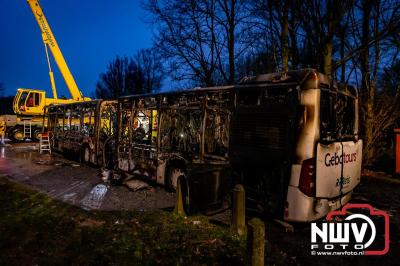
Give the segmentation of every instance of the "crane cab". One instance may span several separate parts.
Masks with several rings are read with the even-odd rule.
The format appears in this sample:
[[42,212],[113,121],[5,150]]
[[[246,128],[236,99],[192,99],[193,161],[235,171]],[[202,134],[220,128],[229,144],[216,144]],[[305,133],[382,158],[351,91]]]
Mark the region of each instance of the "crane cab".
[[77,102],[82,101],[87,101],[91,99],[85,97],[81,99],[77,100],[73,99],[57,98],[46,98],[46,92],[42,90],[38,90],[22,88],[19,88],[14,99],[13,104],[13,108],[14,112],[18,115],[27,116],[43,116],[45,106],[53,104],[65,104]]
[[19,88],[13,102],[13,108],[15,113],[21,115],[26,115],[30,116],[41,115],[43,114],[44,107],[46,103],[45,91]]

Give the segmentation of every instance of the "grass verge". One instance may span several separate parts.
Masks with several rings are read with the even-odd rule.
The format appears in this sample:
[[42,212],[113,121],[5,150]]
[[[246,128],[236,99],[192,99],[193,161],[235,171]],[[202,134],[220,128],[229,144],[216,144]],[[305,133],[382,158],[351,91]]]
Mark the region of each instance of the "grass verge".
[[245,263],[245,240],[231,235],[228,228],[219,227],[208,222],[206,217],[198,216],[185,219],[166,212],[155,212],[151,213],[131,211],[107,212],[88,212],[61,202],[53,200],[45,195],[22,185],[11,182],[4,178],[0,178],[0,265],[44,265],[65,264],[94,265],[199,265],[240,265]]

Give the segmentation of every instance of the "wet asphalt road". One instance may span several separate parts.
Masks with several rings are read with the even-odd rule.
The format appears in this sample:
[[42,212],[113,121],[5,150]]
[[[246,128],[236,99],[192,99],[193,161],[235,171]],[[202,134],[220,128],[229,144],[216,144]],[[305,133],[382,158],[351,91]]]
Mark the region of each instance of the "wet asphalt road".
[[103,183],[100,177],[100,170],[65,159],[60,154],[39,154],[37,148],[37,144],[31,143],[15,144],[4,147],[0,147],[0,176],[4,176],[10,179],[27,185],[47,194],[51,197],[83,208],[89,210],[134,210],[151,211],[171,208],[174,206],[175,196],[159,187],[152,187],[134,192],[123,186],[110,186]]
[[[47,194],[53,198],[78,206],[87,210],[134,210],[153,211],[173,208],[175,196],[159,187],[155,187],[134,192],[123,186],[109,186],[104,184],[99,177],[99,169],[87,166],[68,160],[57,154],[39,154],[34,143],[29,144],[16,144],[6,147],[0,147],[0,176],[4,176],[10,179],[27,185]],[[295,232],[286,232],[285,228],[272,220],[266,219],[266,237],[268,241],[268,250],[284,257],[286,261],[293,265],[399,265],[400,257],[400,180],[391,183],[392,178],[382,173],[365,171],[361,184],[357,187],[353,196],[352,203],[367,203],[378,209],[386,211],[390,217],[390,252],[384,256],[311,256],[310,243],[311,228],[310,224],[293,224]],[[229,222],[229,213],[220,215],[224,223]]]

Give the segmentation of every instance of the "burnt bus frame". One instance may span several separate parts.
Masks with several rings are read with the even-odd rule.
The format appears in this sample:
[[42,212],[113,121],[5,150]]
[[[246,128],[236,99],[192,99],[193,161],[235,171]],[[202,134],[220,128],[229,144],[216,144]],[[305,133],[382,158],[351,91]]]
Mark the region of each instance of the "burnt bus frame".
[[[114,140],[114,136],[110,135],[103,142],[100,137],[101,131],[102,108],[108,106],[116,105],[118,101],[110,100],[94,100],[83,102],[59,105],[51,105],[47,107],[45,111],[47,122],[46,130],[50,131],[52,136],[51,139],[51,148],[67,155],[76,156],[77,152],[79,155],[79,160],[83,162],[83,153],[85,148],[89,148],[91,156],[95,156],[95,160],[85,162],[86,163],[91,163],[98,166],[104,166],[108,164],[107,159],[104,157],[107,143]],[[80,108],[80,114],[79,123],[81,128],[84,123],[85,116],[82,111],[88,107],[92,108],[94,120],[93,126],[94,124],[93,133],[86,135],[81,130],[78,132],[74,132],[75,136],[73,140],[70,138],[66,139],[66,129],[65,131],[66,123],[65,116],[67,108],[74,109]],[[55,132],[54,127],[58,126],[59,115],[62,115],[62,125],[60,129],[57,130],[62,132],[60,133]]]
[[[233,94],[232,86],[223,87],[198,89],[195,91],[188,91],[157,94],[141,95],[122,97],[119,99],[118,110],[118,138],[116,143],[117,161],[135,158],[131,153],[133,140],[132,128],[134,116],[139,110],[157,110],[157,141],[155,144],[155,155],[152,159],[148,158],[148,161],[156,159],[154,164],[150,167],[154,177],[145,176],[137,173],[136,176],[161,185],[167,186],[168,182],[168,171],[170,167],[180,166],[185,174],[185,181],[190,191],[191,209],[192,211],[197,208],[204,209],[205,206],[194,206],[194,200],[202,195],[197,194],[198,189],[190,189],[194,187],[198,188],[204,186],[207,190],[207,184],[205,184],[199,176],[210,175],[216,178],[225,179],[227,166],[229,162],[226,157],[209,155],[205,151],[205,120],[210,109],[214,110],[218,108],[214,105],[211,105],[206,96],[218,94]],[[163,149],[161,144],[161,140],[164,116],[168,116],[168,111],[184,111],[182,112],[193,110],[200,111],[202,119],[201,128],[199,133],[201,137],[199,150],[196,157],[190,156],[186,153],[182,151],[171,151]],[[127,129],[123,125],[123,112],[130,113],[130,117],[127,125],[129,128],[127,134],[120,131]],[[155,100],[152,106],[145,108],[138,106],[138,102],[145,101],[152,98]],[[180,104],[180,100],[186,97],[197,100]],[[214,205],[218,205],[222,202],[215,197],[211,196]],[[164,102],[164,99],[178,104],[172,106]],[[127,170],[128,174],[134,174],[131,169]],[[218,195],[226,194],[217,190]],[[162,168],[157,164],[161,161]],[[228,184],[222,186],[226,189]]]
[[[185,91],[143,95],[138,95],[123,97],[119,98],[119,113],[123,110],[123,106],[130,102],[128,105],[131,109],[130,125],[132,125],[132,121],[137,101],[145,101],[154,98],[156,106],[147,109],[156,109],[158,113],[157,120],[158,127],[157,130],[156,158],[161,153],[160,144],[163,110],[176,109],[189,110],[190,107],[184,105],[176,107],[166,106],[162,103],[164,97],[183,97],[194,95],[199,98],[203,97],[203,102],[199,102],[198,108],[203,111],[203,116],[199,157],[194,160],[179,152],[172,152],[165,154],[167,162],[165,167],[163,173],[158,173],[157,164],[154,171],[157,175],[161,175],[162,182],[157,182],[160,177],[153,178],[153,180],[162,185],[166,185],[168,161],[172,161],[179,160],[180,164],[185,166],[185,174],[189,184],[199,184],[201,177],[197,178],[196,181],[191,181],[193,173],[190,169],[194,165],[198,166],[201,165],[205,168],[211,167],[215,164],[223,162],[224,166],[218,170],[220,175],[229,175],[228,179],[229,187],[234,183],[239,182],[243,183],[248,177],[241,176],[232,179],[236,172],[240,172],[244,166],[239,163],[240,155],[237,161],[232,157],[231,150],[232,143],[228,145],[229,152],[229,156],[224,158],[212,157],[207,156],[204,149],[205,143],[205,120],[209,109],[215,108],[215,106],[208,106],[208,95],[214,93],[228,93],[230,100],[226,109],[230,112],[231,125],[239,105],[238,100],[238,93],[250,89],[259,89],[265,91],[272,88],[286,90],[291,89],[293,94],[292,97],[294,101],[290,102],[295,106],[299,96],[299,92],[303,83],[308,76],[313,73],[313,70],[305,70],[300,79],[287,81],[271,81],[247,82],[234,86],[217,87],[197,89]],[[289,129],[286,134],[287,142],[286,148],[281,151],[284,156],[284,168],[279,177],[280,183],[278,193],[282,202],[286,196],[290,173],[290,166],[294,159],[293,156],[292,148],[296,140],[295,130],[290,131],[296,126],[296,117],[291,117],[290,122]],[[118,153],[117,157],[119,160],[120,152],[120,143],[132,143],[132,133],[128,134],[129,141],[121,140],[121,135],[119,132],[117,141]],[[189,189],[192,195],[197,191],[205,189],[195,186]],[[122,114],[119,114],[118,129],[121,129],[121,122]],[[232,134],[230,128],[229,138],[231,142]],[[297,116],[294,110],[292,115]],[[223,193],[216,192],[221,196]],[[282,109],[288,105],[283,105]],[[207,184],[202,185],[207,186]]]
[[[154,98],[154,105],[149,108],[142,108],[142,110],[157,110],[157,142],[155,146],[155,169],[156,177],[152,180],[161,185],[166,185],[167,173],[170,165],[177,165],[183,168],[187,194],[190,199],[190,205],[197,201],[198,205],[191,210],[204,209],[210,205],[220,205],[222,199],[228,194],[233,183],[238,181],[243,183],[248,177],[240,176],[241,168],[246,167],[240,164],[240,156],[235,160],[232,155],[231,145],[232,133],[229,127],[229,136],[228,156],[211,156],[205,153],[206,118],[209,110],[214,110],[218,107],[209,103],[208,96],[214,94],[225,94],[230,96],[225,107],[220,107],[229,112],[230,124],[231,128],[235,113],[239,106],[238,93],[250,89],[267,90],[271,88],[284,89],[290,88],[299,94],[304,89],[315,89],[326,90],[332,93],[339,93],[354,98],[357,106],[357,90],[344,92],[318,72],[312,69],[305,70],[293,71],[263,75],[246,79],[237,85],[220,87],[204,88],[183,91],[119,97],[117,107],[117,125],[115,129],[113,142],[114,162],[117,165],[120,159],[125,159],[124,155],[120,153],[120,148],[128,148],[133,141],[132,128],[135,110],[137,110],[139,101]],[[164,152],[160,149],[161,143],[162,114],[167,110],[187,110],[191,108],[197,108],[202,111],[202,120],[200,148],[198,157],[191,157],[179,151]],[[286,195],[287,184],[290,174],[288,166],[293,163],[299,163],[290,148],[293,143],[297,143],[296,133],[293,129],[293,135],[287,135],[289,149],[286,150],[284,170],[276,176],[271,176],[279,179],[280,185],[279,193],[283,202]],[[98,159],[100,132],[99,124],[100,120],[99,107],[100,101],[97,101],[96,127],[94,139],[96,143],[95,155]],[[198,97],[199,101],[195,107],[189,107],[187,102],[180,105],[178,98],[187,96]],[[128,129],[128,136],[123,135],[121,130],[127,130],[122,128],[122,116],[124,111],[130,112],[130,120],[127,124]],[[173,97],[179,104],[173,106],[163,103],[163,97]],[[127,174],[133,174],[151,181],[150,177],[131,172]],[[206,199],[200,196],[208,193],[215,193]],[[217,187],[211,182],[217,178],[220,182]],[[312,79],[314,76],[320,78],[316,84]],[[257,187],[249,187],[248,191],[257,190]],[[63,126],[65,123],[65,108],[63,112]],[[163,167],[159,167],[160,159],[162,159]],[[354,132],[356,139],[359,132]],[[294,126],[297,121],[291,121]],[[62,131],[62,138],[66,137]],[[121,169],[115,165],[116,170]],[[53,106],[49,109],[57,107]]]

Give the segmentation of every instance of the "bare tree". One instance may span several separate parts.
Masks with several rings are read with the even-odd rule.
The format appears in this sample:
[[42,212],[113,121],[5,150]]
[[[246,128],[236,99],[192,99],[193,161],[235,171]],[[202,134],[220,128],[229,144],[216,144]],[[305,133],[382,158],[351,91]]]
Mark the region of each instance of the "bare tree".
[[115,99],[121,96],[131,94],[139,94],[155,92],[161,89],[163,77],[163,66],[158,55],[154,49],[140,49],[133,58],[123,57],[122,58],[118,56],[109,63],[106,72],[100,74],[100,79],[97,84],[95,93],[97,98],[110,98]]
[[157,92],[161,87],[164,73],[163,72],[163,66],[160,59],[159,55],[155,51],[154,49],[141,49],[136,53],[134,60],[136,64],[140,69],[143,76],[143,92],[148,93],[153,92]]
[[312,67],[317,68],[330,77],[334,71],[332,64],[335,50],[334,43],[338,28],[352,3],[352,0],[338,2],[333,0],[309,0],[305,1],[291,0],[278,1],[274,0],[256,0],[254,7],[254,12],[263,30],[257,33],[262,36],[263,32],[268,32],[266,49],[272,49],[274,57],[270,60],[279,61],[279,65],[280,69],[285,71],[290,68],[305,67]]
[[121,58],[117,56],[112,62],[110,62],[105,73],[100,74],[100,79],[97,84],[96,89],[96,96],[99,98],[115,99],[123,95],[139,93],[143,93],[143,86],[144,82],[142,70],[139,68],[133,60],[126,57]]
[[343,1],[327,0],[309,0],[303,1],[299,8],[299,12],[298,17],[302,25],[302,33],[304,36],[305,42],[310,45],[306,48],[314,51],[309,51],[311,57],[315,57],[314,62],[319,69],[328,76],[332,77],[334,70],[332,63],[335,51],[334,46],[334,41],[337,36],[338,30],[340,23],[352,5],[352,1],[350,0]]
[[236,77],[236,65],[238,57],[247,50],[250,44],[242,42],[249,26],[246,22],[250,17],[246,5],[249,1],[235,0],[169,0],[148,0],[145,6],[152,16],[152,22],[157,28],[156,45],[161,55],[168,64],[168,72],[172,75],[174,80],[190,80],[199,85],[208,86],[219,84],[232,84]]

